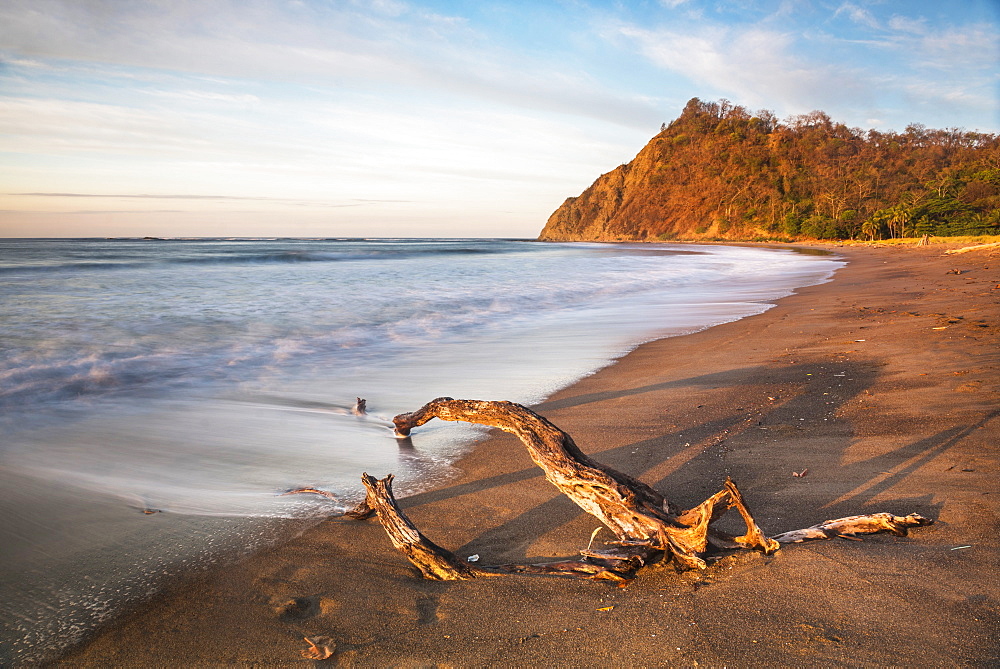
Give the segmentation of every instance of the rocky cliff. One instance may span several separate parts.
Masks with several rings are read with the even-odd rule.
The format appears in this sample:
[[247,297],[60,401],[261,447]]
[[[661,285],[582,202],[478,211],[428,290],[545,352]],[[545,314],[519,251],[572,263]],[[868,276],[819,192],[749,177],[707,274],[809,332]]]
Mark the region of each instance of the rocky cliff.
[[[691,216],[672,203],[670,189],[653,187],[651,176],[656,170],[656,138],[630,162],[602,175],[579,196],[568,198],[550,217],[540,235],[539,240],[558,241],[591,240],[600,241],[643,240],[654,238],[684,238],[692,234],[695,227],[690,224]],[[673,198],[679,203],[682,198]]]
[[864,131],[835,123],[821,111],[779,122],[767,109],[754,113],[725,101],[706,103],[694,98],[687,105],[679,118],[663,128],[632,160],[601,176],[579,196],[568,198],[550,217],[538,239],[551,241],[690,240],[721,239],[726,240],[881,237],[920,234],[997,234],[1000,230],[1000,155],[998,136],[955,129],[933,131],[914,124],[903,133]]

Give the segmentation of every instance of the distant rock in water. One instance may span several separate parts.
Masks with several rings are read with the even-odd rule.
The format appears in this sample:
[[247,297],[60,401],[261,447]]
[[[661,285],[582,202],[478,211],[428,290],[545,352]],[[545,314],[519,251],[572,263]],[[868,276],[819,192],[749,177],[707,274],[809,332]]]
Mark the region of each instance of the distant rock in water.
[[768,109],[754,113],[725,101],[705,103],[696,98],[688,102],[680,117],[661,130],[632,161],[602,175],[578,197],[570,197],[550,217],[538,239],[547,241],[710,240],[876,238],[931,235],[1000,234],[1000,139],[997,135],[953,129],[935,131],[913,123],[904,133],[868,131],[833,122],[824,112],[816,111],[780,122]]

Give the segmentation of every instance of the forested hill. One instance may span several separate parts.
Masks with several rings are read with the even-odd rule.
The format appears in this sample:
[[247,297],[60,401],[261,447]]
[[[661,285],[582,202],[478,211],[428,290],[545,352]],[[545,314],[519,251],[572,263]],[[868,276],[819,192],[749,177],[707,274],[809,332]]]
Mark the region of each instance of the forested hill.
[[779,122],[771,111],[753,112],[725,101],[705,103],[694,97],[678,119],[663,128],[632,161],[601,176],[579,196],[569,198],[550,217],[539,238],[543,240],[800,239],[869,239],[924,235],[1000,234],[1000,136],[956,129],[933,130],[914,124],[901,133],[849,128],[818,111]]

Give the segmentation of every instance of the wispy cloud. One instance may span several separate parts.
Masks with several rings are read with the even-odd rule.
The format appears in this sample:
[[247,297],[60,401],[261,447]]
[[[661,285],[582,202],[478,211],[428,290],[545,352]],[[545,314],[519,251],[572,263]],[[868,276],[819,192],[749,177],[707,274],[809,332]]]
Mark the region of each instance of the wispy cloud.
[[100,193],[71,193],[49,192],[31,192],[27,193],[11,193],[11,195],[34,197],[69,198],[116,198],[139,199],[173,199],[196,200],[223,200],[246,201],[271,201],[284,202],[293,201],[286,198],[240,196],[224,195],[180,194],[134,194],[118,193],[112,194]]
[[706,27],[692,34],[668,29],[648,30],[631,26],[622,26],[621,32],[634,41],[651,61],[664,68],[685,76],[693,81],[702,81],[744,103],[752,105],[775,105],[790,111],[808,111],[834,101],[836,96],[852,95],[857,99],[867,97],[867,90],[859,83],[857,73],[846,67],[808,61],[795,53],[796,39],[791,33],[764,28],[752,28],[737,30],[716,25]]
[[917,34],[914,42],[905,42],[900,39],[899,48],[913,54],[914,61],[924,67],[946,70],[969,69],[996,74],[997,64],[1000,60],[1000,39],[995,31],[985,26],[978,26],[951,27],[937,31],[927,31]]
[[844,2],[834,13],[834,17],[841,15],[847,15],[853,22],[867,27],[876,29],[880,28],[880,23],[870,11],[851,2]]
[[0,23],[6,22],[9,29],[0,33],[0,49],[51,57],[222,76],[319,85],[350,85],[375,92],[388,86],[425,92],[432,90],[532,109],[593,117],[609,122],[647,126],[662,115],[638,95],[626,96],[610,91],[560,63],[558,67],[494,45],[488,37],[468,26],[466,20],[415,9],[403,2],[320,5],[296,3],[280,9],[273,3],[255,1],[235,3],[224,0],[181,2],[167,6],[138,3],[107,4],[82,0],[14,0],[0,9]]
[[257,95],[249,94],[230,94],[218,92],[191,90],[149,90],[146,94],[159,97],[177,100],[190,100],[207,101],[241,105],[247,105],[259,103],[262,100]]
[[[981,117],[997,104],[995,64],[1000,61],[1000,36],[994,23],[935,25],[919,14],[880,16],[874,12],[880,5],[845,2],[828,12],[824,21],[803,22],[811,6],[781,6],[773,13],[727,19],[720,15],[692,23],[666,23],[650,27],[627,22],[618,28],[652,64],[692,82],[707,82],[717,92],[743,104],[768,106],[787,114],[822,108],[837,114],[838,109],[851,110],[860,124],[876,115],[899,114],[900,100],[924,116],[938,104],[938,115],[968,111]],[[845,31],[836,20],[846,19],[857,28]]]
[[890,30],[902,33],[923,34],[928,31],[928,20],[924,17],[906,17],[897,15],[893,15],[888,22],[888,27]]
[[[70,199],[133,200],[183,200],[196,202],[201,201],[236,202],[261,202],[313,207],[352,207],[385,204],[395,204],[411,202],[411,200],[391,199],[355,198],[345,202],[338,202],[272,197],[264,197],[210,194],[175,194],[171,193],[151,194],[109,193],[26,192],[28,193],[9,193],[8,195],[22,197],[59,199],[66,198]],[[100,213],[91,210],[84,212],[78,211],[73,213]],[[164,212],[169,210],[134,210],[138,211],[155,211]],[[102,210],[109,214],[112,210]],[[123,210],[113,210],[118,214]]]

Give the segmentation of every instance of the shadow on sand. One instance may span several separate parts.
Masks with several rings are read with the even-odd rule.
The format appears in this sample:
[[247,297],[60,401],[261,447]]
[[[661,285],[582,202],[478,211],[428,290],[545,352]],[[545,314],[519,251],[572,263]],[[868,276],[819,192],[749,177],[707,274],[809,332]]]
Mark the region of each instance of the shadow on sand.
[[[614,392],[591,393],[545,402],[534,408],[539,413],[638,396],[668,393],[641,399],[677,408],[692,391],[712,391],[722,401],[740,406],[714,411],[714,418],[599,452],[588,451],[586,443],[577,443],[596,460],[648,482],[682,506],[693,506],[718,489],[728,474],[738,481],[766,534],[775,534],[840,516],[881,511],[903,514],[915,512],[936,520],[940,507],[929,496],[892,498],[885,495],[923,466],[950,449],[1000,411],[993,412],[974,423],[956,427],[866,458],[849,461],[847,450],[858,440],[848,420],[833,417],[846,405],[871,389],[878,371],[859,363],[802,362],[785,366],[748,367]],[[461,553],[503,550],[505,560],[552,559],[526,555],[518,546],[519,537],[547,534],[585,514],[578,506],[553,490],[554,497],[487,531],[454,551]],[[538,486],[549,486],[539,468],[532,467],[413,495],[400,501],[405,509],[464,496],[536,478]],[[805,486],[810,480],[791,476],[792,463],[822,462],[810,475],[825,479],[821,496]],[[868,505],[878,497],[878,509]],[[669,401],[674,393],[677,405]]]

